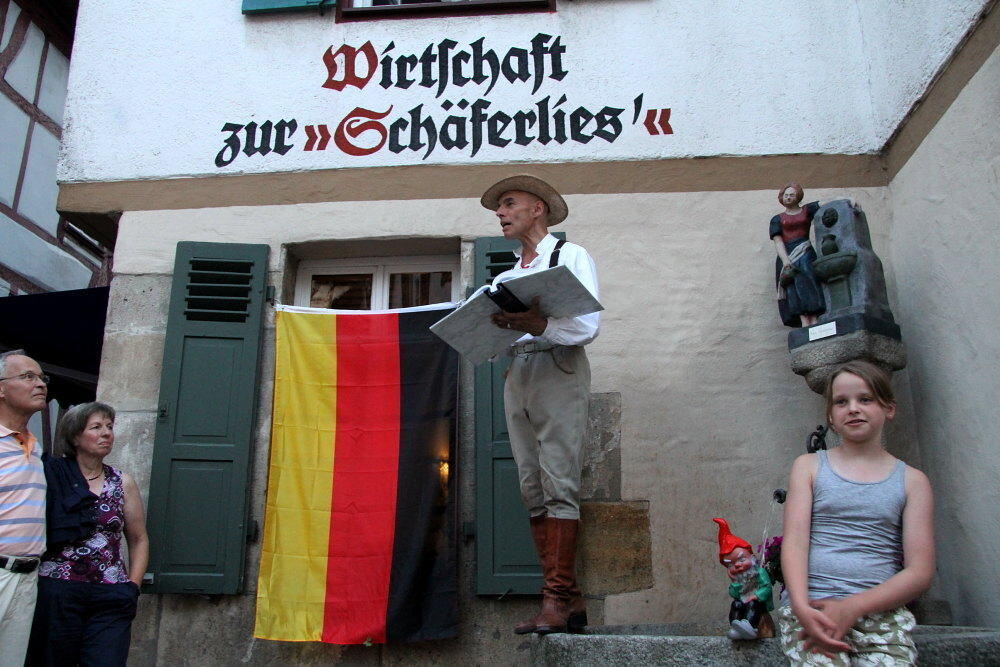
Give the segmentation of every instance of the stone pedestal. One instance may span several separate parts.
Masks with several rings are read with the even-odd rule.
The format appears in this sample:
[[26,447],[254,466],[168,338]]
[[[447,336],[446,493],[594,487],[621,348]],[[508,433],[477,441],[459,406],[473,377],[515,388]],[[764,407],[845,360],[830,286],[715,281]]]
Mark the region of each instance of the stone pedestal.
[[906,367],[906,354],[897,325],[863,315],[844,316],[812,327],[793,330],[789,336],[789,350],[793,372],[804,376],[810,389],[817,393],[823,393],[828,378],[834,367],[838,364],[857,359],[866,359],[892,372]]

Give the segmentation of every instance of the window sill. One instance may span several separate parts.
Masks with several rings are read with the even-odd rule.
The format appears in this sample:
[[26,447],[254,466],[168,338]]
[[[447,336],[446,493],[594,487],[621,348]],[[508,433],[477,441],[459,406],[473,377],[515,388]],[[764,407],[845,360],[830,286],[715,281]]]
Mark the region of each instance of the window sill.
[[242,0],[242,14],[247,15],[256,15],[276,13],[295,12],[310,10],[320,13],[334,8],[334,0]]
[[389,5],[366,7],[343,7],[346,2],[338,3],[336,11],[336,22],[344,22],[403,18],[491,15],[510,13],[551,12],[556,10],[556,0],[462,0],[458,2],[420,2],[398,5]]

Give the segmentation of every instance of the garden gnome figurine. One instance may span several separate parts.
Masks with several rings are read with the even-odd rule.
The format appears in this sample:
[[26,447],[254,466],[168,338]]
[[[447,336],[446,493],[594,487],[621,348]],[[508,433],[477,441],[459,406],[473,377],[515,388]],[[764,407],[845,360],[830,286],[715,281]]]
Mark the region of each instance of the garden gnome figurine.
[[730,628],[727,635],[734,640],[747,640],[774,637],[773,623],[768,612],[773,609],[771,579],[754,554],[749,543],[731,533],[727,522],[721,518],[713,518],[719,526],[718,537],[720,563],[726,567],[731,581],[729,593],[733,600],[731,604],[729,616]]

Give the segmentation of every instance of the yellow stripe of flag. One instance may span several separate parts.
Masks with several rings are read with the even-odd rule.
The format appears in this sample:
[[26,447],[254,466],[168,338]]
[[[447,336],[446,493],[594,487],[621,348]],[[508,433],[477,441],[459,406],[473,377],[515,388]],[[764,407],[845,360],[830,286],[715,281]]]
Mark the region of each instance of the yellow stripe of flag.
[[276,353],[271,445],[264,532],[258,583],[255,637],[288,641],[320,641],[323,627],[333,475],[336,410],[336,316],[331,314],[309,314],[278,311],[276,315]]

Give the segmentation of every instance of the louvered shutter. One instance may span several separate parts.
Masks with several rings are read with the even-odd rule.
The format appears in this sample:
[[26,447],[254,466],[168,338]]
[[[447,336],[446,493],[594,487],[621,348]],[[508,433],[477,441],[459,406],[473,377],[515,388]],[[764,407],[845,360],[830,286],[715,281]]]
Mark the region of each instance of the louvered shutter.
[[238,593],[242,588],[247,535],[251,453],[255,430],[269,247],[262,245],[180,242],[177,249],[164,352],[149,497],[148,523],[151,543],[150,583],[143,588],[149,592],[205,594]]
[[[311,10],[318,11],[322,4],[323,0],[242,0],[242,14],[261,14],[291,11]],[[327,7],[331,9],[335,6],[335,2],[328,2]]]

